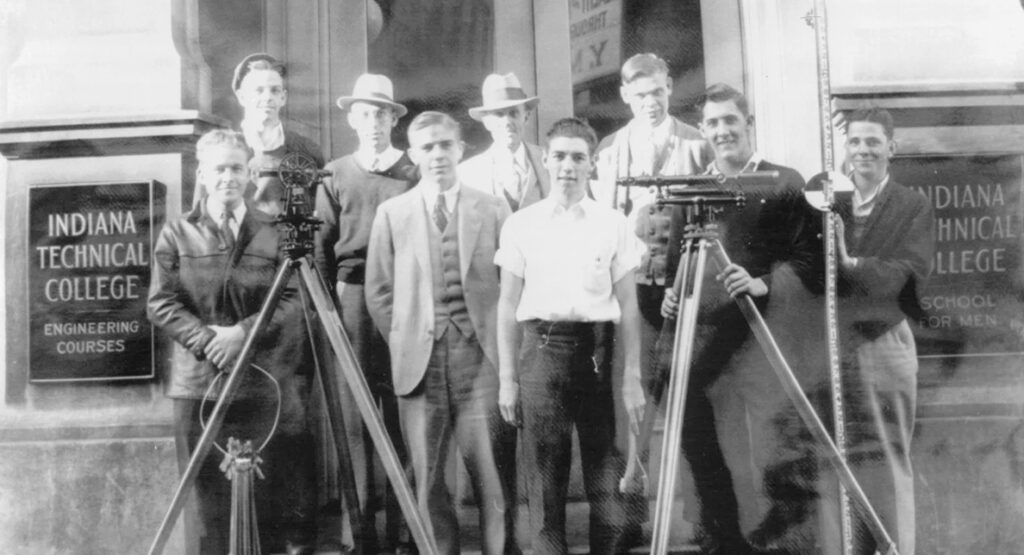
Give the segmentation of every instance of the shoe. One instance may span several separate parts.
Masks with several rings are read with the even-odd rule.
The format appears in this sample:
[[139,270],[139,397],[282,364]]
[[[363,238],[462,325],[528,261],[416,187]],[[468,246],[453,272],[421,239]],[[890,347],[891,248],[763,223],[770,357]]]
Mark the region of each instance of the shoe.
[[419,555],[419,551],[415,544],[408,542],[400,542],[395,545],[394,551],[395,555]]
[[315,548],[312,546],[304,544],[294,544],[290,542],[286,542],[286,555],[315,555]]

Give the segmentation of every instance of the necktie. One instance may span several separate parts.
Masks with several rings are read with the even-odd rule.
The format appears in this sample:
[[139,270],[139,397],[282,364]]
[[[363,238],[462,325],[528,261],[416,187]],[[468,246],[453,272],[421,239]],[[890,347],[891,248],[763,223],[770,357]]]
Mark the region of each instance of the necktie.
[[443,193],[439,193],[434,208],[433,217],[435,224],[442,233],[446,229],[448,222],[448,213]]
[[514,171],[517,179],[516,196],[517,199],[521,199],[527,182],[528,170],[520,164],[520,163],[517,159],[513,164]]
[[235,243],[235,236],[230,224],[230,223],[234,218],[233,211],[226,208],[222,214],[219,230],[223,242],[227,250],[233,250]]

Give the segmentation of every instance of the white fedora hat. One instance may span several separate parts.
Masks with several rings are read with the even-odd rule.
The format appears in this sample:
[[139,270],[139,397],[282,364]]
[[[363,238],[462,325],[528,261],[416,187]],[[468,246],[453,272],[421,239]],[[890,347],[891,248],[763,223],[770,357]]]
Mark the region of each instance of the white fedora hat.
[[479,121],[485,112],[500,110],[519,105],[525,105],[529,108],[535,107],[539,102],[539,98],[535,96],[530,97],[526,95],[518,79],[514,73],[509,73],[504,75],[494,74],[488,75],[482,84],[482,93],[483,105],[468,110],[470,116],[474,119]]
[[359,76],[354,85],[352,94],[348,96],[342,96],[337,99],[337,106],[343,110],[347,110],[352,103],[360,101],[388,106],[392,108],[398,118],[404,116],[408,111],[405,106],[394,101],[393,86],[391,80],[385,75],[365,73]]

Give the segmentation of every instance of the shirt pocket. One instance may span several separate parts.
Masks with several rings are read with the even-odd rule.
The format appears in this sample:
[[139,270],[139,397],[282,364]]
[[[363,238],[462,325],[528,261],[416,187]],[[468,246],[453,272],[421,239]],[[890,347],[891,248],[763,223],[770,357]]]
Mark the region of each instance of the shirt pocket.
[[604,295],[609,293],[612,284],[611,275],[611,266],[614,253],[614,246],[595,237],[602,244],[598,245],[591,244],[581,248],[580,253],[581,258],[580,262],[582,270],[581,284],[586,293]]

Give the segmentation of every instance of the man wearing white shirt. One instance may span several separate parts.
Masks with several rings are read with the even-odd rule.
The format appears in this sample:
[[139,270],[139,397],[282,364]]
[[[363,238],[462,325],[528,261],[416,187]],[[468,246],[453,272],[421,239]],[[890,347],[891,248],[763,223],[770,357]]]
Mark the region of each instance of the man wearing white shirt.
[[460,164],[458,169],[461,180],[465,183],[506,200],[511,211],[516,211],[542,199],[548,195],[549,187],[548,177],[543,168],[541,147],[524,142],[523,137],[526,123],[539,102],[538,96],[526,96],[514,72],[503,75],[491,74],[485,80],[482,87],[483,105],[469,109],[469,115],[474,119],[482,122],[494,141],[489,149]]
[[418,508],[436,540],[439,553],[456,555],[460,550],[459,526],[444,474],[453,440],[464,457],[479,507],[482,553],[496,555],[506,550],[506,525],[507,497],[499,466],[516,462],[500,458],[498,446],[506,428],[497,406],[498,384],[495,322],[499,292],[497,265],[493,263],[501,228],[509,212],[503,200],[459,183],[455,170],[463,149],[458,124],[447,114],[429,111],[418,115],[409,126],[409,155],[422,174],[417,187],[380,205],[371,231],[366,268],[366,301],[372,318],[388,342],[402,428],[414,474]]
[[495,259],[502,269],[498,322],[500,383],[499,405],[506,422],[517,423],[522,422],[529,481],[529,502],[534,554],[566,554],[565,519],[573,427],[579,439],[586,494],[590,507],[590,553],[621,553],[626,514],[616,487],[626,464],[616,444],[612,365],[615,344],[623,346],[625,363],[621,384],[621,398],[634,429],[642,417],[644,398],[641,384],[636,300],[633,274],[640,257],[623,215],[586,197],[586,188],[592,168],[596,137],[590,126],[570,117],[555,123],[548,136],[545,164],[553,184],[551,196],[511,216],[501,233],[501,247]]

